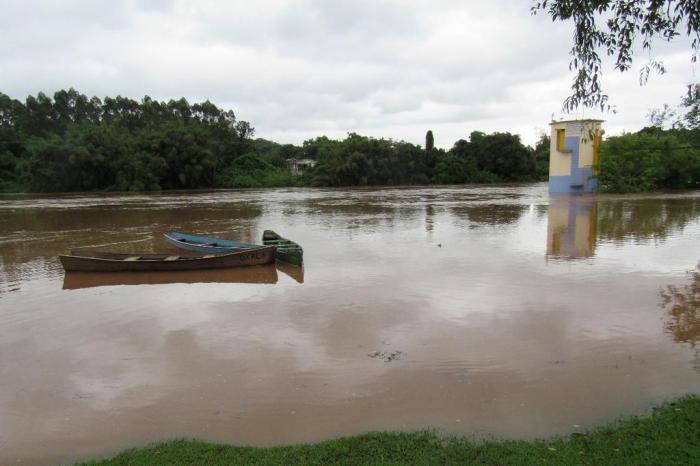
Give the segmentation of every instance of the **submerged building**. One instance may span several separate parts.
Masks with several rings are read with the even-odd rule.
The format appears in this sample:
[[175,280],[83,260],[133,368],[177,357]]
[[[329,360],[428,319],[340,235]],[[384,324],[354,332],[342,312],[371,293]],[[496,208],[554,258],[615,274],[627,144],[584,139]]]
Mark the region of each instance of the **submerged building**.
[[293,176],[298,176],[302,175],[307,168],[311,168],[315,166],[316,161],[312,159],[301,159],[291,158],[287,160],[287,164],[289,169]]
[[550,124],[551,128],[550,158],[549,169],[549,193],[575,193],[596,192],[598,185],[595,171],[599,158],[599,152],[603,132],[601,128],[602,120],[586,119],[582,120],[554,121]]

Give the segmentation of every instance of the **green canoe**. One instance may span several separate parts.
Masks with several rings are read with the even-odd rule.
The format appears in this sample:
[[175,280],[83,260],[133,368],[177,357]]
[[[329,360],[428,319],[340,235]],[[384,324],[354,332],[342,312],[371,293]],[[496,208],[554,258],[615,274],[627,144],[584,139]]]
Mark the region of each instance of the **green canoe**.
[[303,250],[301,246],[294,242],[283,237],[271,230],[265,230],[263,234],[262,241],[265,246],[275,246],[277,250],[277,260],[297,266],[303,266]]

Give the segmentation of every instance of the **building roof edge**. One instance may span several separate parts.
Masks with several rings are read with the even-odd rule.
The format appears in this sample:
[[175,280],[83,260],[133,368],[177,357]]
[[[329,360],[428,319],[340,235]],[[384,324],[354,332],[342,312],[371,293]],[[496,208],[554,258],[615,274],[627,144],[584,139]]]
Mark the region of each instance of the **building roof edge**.
[[554,120],[549,123],[549,125],[551,125],[563,123],[584,122],[598,122],[602,123],[606,120],[598,119],[573,119],[571,120],[558,120],[560,121]]

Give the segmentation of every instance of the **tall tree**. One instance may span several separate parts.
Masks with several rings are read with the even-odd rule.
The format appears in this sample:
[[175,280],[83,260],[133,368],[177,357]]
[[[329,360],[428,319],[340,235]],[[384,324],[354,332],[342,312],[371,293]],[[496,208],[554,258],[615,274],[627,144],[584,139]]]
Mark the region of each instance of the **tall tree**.
[[548,180],[549,170],[550,148],[550,136],[546,134],[542,134],[536,144],[533,150],[536,168],[536,175],[537,179],[544,181]]
[[433,150],[434,146],[434,137],[432,131],[433,130],[428,130],[426,134],[425,150],[429,152]]
[[652,128],[662,129],[670,123],[674,129],[679,129],[700,130],[700,84],[695,83],[688,86],[686,94],[682,96],[680,104],[676,106],[672,106],[665,104],[660,108],[651,109],[647,115]]
[[691,129],[700,129],[700,84],[688,85],[687,95],[682,98],[681,105],[685,111],[685,113],[682,117],[681,126]]
[[[629,70],[633,61],[633,52],[640,42],[641,47],[651,55],[653,42],[657,40],[669,42],[682,34],[692,38],[691,60],[696,63],[700,50],[700,2],[696,0],[534,0],[533,14],[544,10],[555,21],[574,21],[573,45],[570,52],[572,58],[569,68],[575,71],[571,95],[564,100],[563,109],[570,112],[580,106],[609,109],[608,97],[601,86],[602,64],[601,53],[615,57],[615,68],[622,72]],[[665,73],[664,64],[651,58],[640,73],[640,82],[645,83],[651,71]]]

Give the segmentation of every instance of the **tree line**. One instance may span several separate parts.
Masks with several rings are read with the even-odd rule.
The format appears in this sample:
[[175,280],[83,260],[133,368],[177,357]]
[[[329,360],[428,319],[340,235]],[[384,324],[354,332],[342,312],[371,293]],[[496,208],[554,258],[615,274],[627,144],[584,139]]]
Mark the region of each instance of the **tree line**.
[[[518,136],[505,132],[486,134],[475,130],[465,139],[460,139],[448,150],[435,147],[433,131],[426,132],[424,147],[411,143],[350,133],[340,141],[323,136],[305,141],[302,145],[281,144],[254,137],[254,129],[248,122],[237,120],[233,111],[222,109],[208,101],[192,104],[183,99],[161,102],[146,96],[139,101],[123,97],[91,98],[70,89],[56,92],[51,99],[42,92],[21,102],[0,93],[0,192],[142,191],[176,189],[279,187],[284,186],[350,186],[516,182],[546,180],[548,175],[550,139],[544,134],[533,148],[523,145]],[[652,125],[638,132],[609,138],[603,143],[598,171],[601,189],[610,192],[627,192],[700,187],[700,85],[692,85],[678,107],[666,106],[649,114]],[[292,176],[287,165],[290,158],[315,160],[316,165],[298,177]]]
[[[191,104],[186,99],[159,101],[146,96],[139,101],[124,97],[90,98],[73,89],[56,91],[52,98],[43,93],[28,96],[23,103],[0,92],[0,192],[19,192],[137,191],[180,189],[272,187],[277,186],[343,186],[528,181],[546,179],[549,153],[549,140],[545,135],[534,149],[526,146],[513,134],[472,132],[468,140],[458,140],[450,150],[435,148],[432,131],[427,132],[425,148],[403,141],[368,137],[352,133],[342,140],[334,140],[323,136],[308,140],[300,146],[253,138],[255,129],[246,121],[237,120],[233,111],[221,109],[209,101]],[[316,160],[316,166],[299,177],[292,177],[286,164],[289,158],[307,158]]]
[[225,185],[227,173],[234,161],[249,149],[253,129],[246,121],[237,121],[233,112],[222,110],[208,101],[191,105],[184,99],[161,102],[146,96],[139,102],[125,97],[90,98],[72,89],[57,91],[52,99],[42,93],[27,97],[24,103],[0,93],[0,189],[7,191],[55,192],[70,191],[185,189]]
[[700,189],[700,84],[692,84],[677,106],[664,105],[662,109],[652,110],[649,115],[651,125],[637,132],[614,137],[607,138],[601,147],[598,179],[602,190],[615,193],[635,192],[680,189]]

